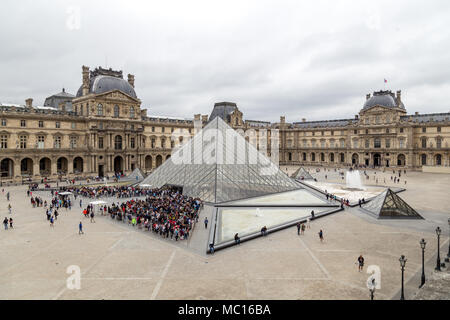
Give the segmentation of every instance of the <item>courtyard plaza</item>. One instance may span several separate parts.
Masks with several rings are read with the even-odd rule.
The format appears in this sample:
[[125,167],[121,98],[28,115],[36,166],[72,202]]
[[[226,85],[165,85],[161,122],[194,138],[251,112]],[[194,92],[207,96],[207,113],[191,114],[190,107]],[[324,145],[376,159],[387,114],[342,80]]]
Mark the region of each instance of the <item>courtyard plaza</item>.
[[[94,223],[83,217],[77,198],[71,210],[62,209],[54,227],[50,227],[45,215],[45,207],[32,208],[24,186],[2,187],[0,211],[2,217],[14,218],[14,229],[0,231],[0,245],[2,252],[0,259],[0,299],[369,299],[369,291],[365,283],[370,275],[366,272],[369,265],[379,266],[381,273],[381,288],[376,290],[374,299],[399,299],[401,272],[398,258],[403,254],[408,259],[405,271],[405,299],[416,297],[420,283],[421,259],[420,239],[425,238],[427,242],[425,254],[427,278],[435,273],[437,242],[434,230],[439,225],[443,231],[441,238],[441,261],[448,251],[448,232],[450,175],[413,172],[402,173],[400,185],[390,181],[391,170],[385,170],[386,185],[406,187],[399,195],[420,213],[427,220],[377,220],[361,212],[356,208],[350,208],[313,221],[303,235],[298,236],[295,226],[219,251],[212,255],[205,254],[211,223],[206,230],[203,223],[205,217],[212,221],[213,207],[206,204],[189,240],[175,242],[97,214]],[[68,277],[67,266],[78,265],[81,271],[81,289],[67,289],[66,282]],[[309,170],[318,181],[343,182],[335,170],[317,172]],[[360,253],[365,259],[364,271],[359,273],[356,261]],[[8,214],[6,194],[9,190],[11,198],[12,214]],[[450,299],[450,288],[445,287],[439,298]],[[32,192],[48,201],[51,196],[49,192]],[[126,201],[130,199],[102,198],[109,203]],[[78,235],[78,224],[83,221],[84,235]],[[325,241],[321,243],[318,236],[319,230],[323,230]],[[367,170],[372,185],[375,170]],[[298,168],[294,166],[286,168],[290,174]],[[83,199],[83,207],[89,203],[90,199]]]

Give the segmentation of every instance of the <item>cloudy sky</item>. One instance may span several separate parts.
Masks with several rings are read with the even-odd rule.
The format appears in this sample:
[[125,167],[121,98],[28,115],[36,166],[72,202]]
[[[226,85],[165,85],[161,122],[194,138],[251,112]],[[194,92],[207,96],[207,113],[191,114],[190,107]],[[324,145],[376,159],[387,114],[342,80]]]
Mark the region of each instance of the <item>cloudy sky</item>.
[[81,65],[104,66],[134,74],[137,94],[149,114],[192,118],[195,113],[209,114],[215,101],[235,101],[246,119],[278,121],[280,115],[285,115],[288,121],[331,119],[353,117],[362,107],[367,93],[384,88],[383,79],[388,79],[386,89],[401,90],[404,103],[409,113],[450,112],[450,1],[319,1],[210,0],[152,1],[48,1],[2,0],[0,15],[0,102],[23,103],[26,98],[33,97],[36,104],[43,104],[45,97],[61,91],[62,86],[74,95],[81,84]]

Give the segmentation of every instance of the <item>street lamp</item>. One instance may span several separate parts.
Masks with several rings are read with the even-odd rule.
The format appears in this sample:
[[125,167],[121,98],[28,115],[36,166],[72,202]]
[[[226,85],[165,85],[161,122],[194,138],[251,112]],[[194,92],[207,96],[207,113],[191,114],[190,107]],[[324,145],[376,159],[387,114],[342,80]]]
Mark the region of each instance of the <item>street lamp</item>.
[[424,253],[426,245],[426,242],[423,238],[420,242],[420,244],[422,251],[422,270],[421,283],[419,287],[420,289],[425,283],[425,279],[424,262]]
[[441,271],[440,258],[440,238],[441,230],[439,226],[436,228],[437,240],[438,238],[437,253],[437,262],[435,270],[437,271]]
[[401,256],[399,260],[402,272],[401,289],[401,295],[400,300],[405,300],[404,293],[404,271],[407,259],[406,259],[404,255],[401,255]]
[[445,260],[446,262],[450,262],[450,218],[448,219],[449,231],[449,247],[447,257]]

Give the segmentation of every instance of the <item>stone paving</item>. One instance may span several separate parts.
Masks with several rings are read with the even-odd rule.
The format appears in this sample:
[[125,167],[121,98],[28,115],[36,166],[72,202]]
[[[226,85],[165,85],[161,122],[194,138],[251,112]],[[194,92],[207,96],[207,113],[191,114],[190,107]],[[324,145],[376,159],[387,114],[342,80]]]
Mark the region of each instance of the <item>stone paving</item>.
[[[424,221],[381,222],[359,212],[356,207],[311,222],[311,229],[307,229],[305,235],[297,236],[296,227],[286,229],[206,256],[204,242],[209,232],[203,225],[203,217],[213,212],[209,206],[205,208],[190,240],[177,242],[160,238],[149,232],[139,230],[121,222],[97,215],[95,224],[83,217],[77,204],[72,210],[62,210],[54,228],[50,227],[43,208],[32,208],[24,186],[9,187],[15,229],[0,231],[0,299],[368,299],[370,295],[365,283],[369,275],[366,271],[369,265],[378,265],[381,271],[381,288],[376,291],[376,299],[395,299],[400,287],[401,272],[398,259],[402,253],[408,258],[405,274],[407,300],[417,294],[417,274],[421,269],[420,238],[428,240],[426,252],[427,274],[433,273],[437,240],[433,230],[439,224],[444,231],[441,240],[441,256],[448,251],[448,219],[450,175],[407,172],[407,190],[401,193],[402,197],[428,219]],[[81,286],[80,290],[67,288],[66,281],[69,276],[66,268],[72,265],[80,266],[81,273]],[[0,195],[0,218],[9,217],[5,192]],[[356,259],[361,253],[365,259],[364,273],[357,271]],[[78,221],[83,221],[85,235],[78,235]],[[317,234],[321,228],[324,232],[325,242],[321,243]],[[323,172],[315,176],[324,182]]]

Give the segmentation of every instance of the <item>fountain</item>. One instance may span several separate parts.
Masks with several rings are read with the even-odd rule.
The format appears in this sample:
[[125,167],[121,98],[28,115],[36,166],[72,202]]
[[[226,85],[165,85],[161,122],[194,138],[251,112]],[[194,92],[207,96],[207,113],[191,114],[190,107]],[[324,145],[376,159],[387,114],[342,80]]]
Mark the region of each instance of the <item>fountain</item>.
[[356,190],[361,191],[366,189],[363,186],[361,177],[359,171],[350,169],[350,170],[346,172],[346,188],[344,189],[351,190]]

